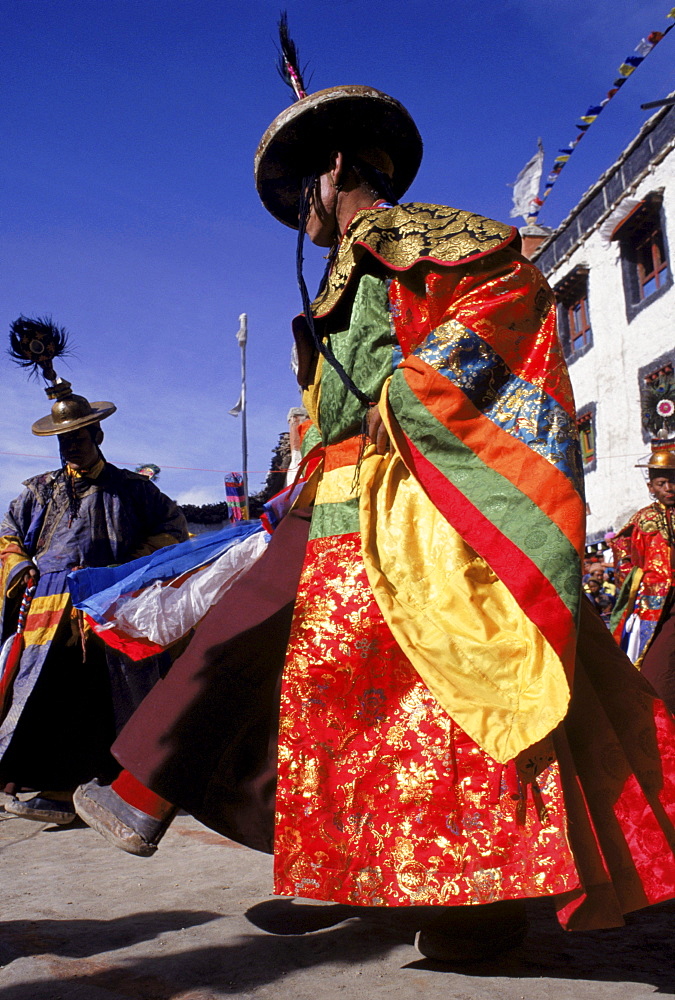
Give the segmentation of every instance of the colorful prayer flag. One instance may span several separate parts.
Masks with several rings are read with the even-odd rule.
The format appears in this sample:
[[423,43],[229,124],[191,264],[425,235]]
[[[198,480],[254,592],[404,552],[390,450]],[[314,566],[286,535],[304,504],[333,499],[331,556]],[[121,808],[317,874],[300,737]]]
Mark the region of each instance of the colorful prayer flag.
[[[590,106],[575,126],[579,134],[568,147],[559,150],[560,155],[554,158],[554,165],[547,179],[543,193],[543,199],[547,198],[565,164],[583,135],[597,118],[609,101],[613,98],[629,77],[652,50],[675,25],[671,23],[664,32],[654,30],[640,40],[634,50],[635,54],[628,56],[620,66],[618,70],[620,76],[614,81],[605,98],[599,104]],[[665,17],[675,22],[675,7]],[[521,213],[513,211],[511,215],[516,215]],[[535,214],[531,211],[530,216]]]
[[232,473],[225,479],[226,499],[230,521],[238,521],[243,519],[246,505],[244,493],[243,478],[241,474],[237,473]]

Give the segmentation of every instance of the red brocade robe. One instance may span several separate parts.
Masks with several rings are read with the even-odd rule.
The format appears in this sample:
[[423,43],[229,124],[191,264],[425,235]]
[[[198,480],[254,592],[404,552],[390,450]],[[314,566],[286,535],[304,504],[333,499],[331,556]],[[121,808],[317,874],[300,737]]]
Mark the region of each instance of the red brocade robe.
[[614,554],[625,577],[618,597],[613,632],[616,640],[628,649],[627,623],[633,614],[637,617],[630,624],[637,634],[629,652],[631,659],[639,665],[647,652],[664,609],[671,585],[671,540],[672,536],[671,515],[667,508],[657,500],[634,514],[612,541]]
[[571,388],[556,332],[554,298],[540,273],[514,249],[515,229],[454,209],[415,204],[360,211],[349,224],[327,284],[313,305],[317,330],[360,389],[379,402],[393,448],[384,458],[361,448],[362,408],[327,363],[317,363],[298,323],[298,354],[319,465],[310,536],[298,590],[282,687],[275,848],[275,893],[367,905],[456,905],[555,894],[567,927],[619,925],[623,913],[674,895],[675,735],[671,719],[579,595],[584,534],[583,485]]

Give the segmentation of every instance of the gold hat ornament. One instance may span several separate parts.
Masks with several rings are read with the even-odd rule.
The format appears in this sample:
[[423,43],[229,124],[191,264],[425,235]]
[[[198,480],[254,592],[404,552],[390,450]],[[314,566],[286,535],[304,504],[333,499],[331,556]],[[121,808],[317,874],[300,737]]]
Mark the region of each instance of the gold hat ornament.
[[21,316],[10,326],[10,357],[21,367],[32,370],[31,374],[41,374],[45,381],[51,383],[44,388],[48,398],[54,400],[50,414],[39,419],[32,426],[32,433],[38,436],[47,436],[64,434],[101,421],[116,411],[116,405],[107,401],[90,402],[84,397],[71,392],[71,383],[57,375],[53,366],[54,360],[68,353],[68,336],[64,328],[56,326],[50,318],[31,319]]

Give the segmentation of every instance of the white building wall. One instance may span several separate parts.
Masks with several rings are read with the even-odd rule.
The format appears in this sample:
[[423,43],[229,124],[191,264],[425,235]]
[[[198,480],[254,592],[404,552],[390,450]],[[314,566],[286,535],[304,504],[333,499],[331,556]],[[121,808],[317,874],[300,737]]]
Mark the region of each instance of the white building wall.
[[594,402],[596,406],[596,468],[586,474],[586,490],[589,509],[587,531],[590,536],[621,527],[632,513],[649,502],[643,471],[634,467],[651,449],[643,439],[638,371],[675,348],[675,286],[670,287],[628,322],[619,245],[602,232],[616,224],[632,203],[659,189],[663,189],[663,207],[671,273],[675,263],[675,150],[671,147],[660,162],[652,164],[645,176],[627,191],[605,221],[601,220],[576,249],[546,275],[554,288],[579,265],[588,268],[588,306],[594,344],[587,353],[570,362],[570,372],[578,410]]

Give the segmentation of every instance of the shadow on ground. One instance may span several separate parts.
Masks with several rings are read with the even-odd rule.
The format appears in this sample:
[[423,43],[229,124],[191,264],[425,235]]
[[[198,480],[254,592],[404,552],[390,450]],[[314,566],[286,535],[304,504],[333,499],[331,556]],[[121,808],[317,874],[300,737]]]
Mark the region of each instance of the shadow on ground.
[[[671,944],[675,927],[675,900],[627,916],[625,927],[584,933],[563,931],[558,922],[552,901],[542,899],[528,902],[530,929],[523,946],[492,962],[447,966],[424,959],[413,960],[405,967],[443,972],[462,972],[475,977],[544,978],[624,983],[629,982],[642,983],[656,987],[659,993],[675,994],[675,953]],[[278,935],[312,934],[350,919],[357,932],[368,938],[379,935],[398,936],[398,943],[413,942],[415,930],[422,925],[425,908],[387,909],[376,907],[353,907],[337,904],[321,906],[284,899],[275,899],[258,904],[247,911],[247,918],[262,930]]]
[[[269,933],[245,935],[216,946],[138,959],[122,960],[115,966],[108,955],[93,955],[86,942],[95,923],[99,950],[113,950],[178,927],[193,926],[214,919],[211,913],[138,914],[109,922],[109,933],[102,939],[100,921],[47,921],[17,922],[9,927],[13,934],[33,935],[44,957],[50,979],[0,988],[0,1000],[45,1000],[118,996],[135,1000],[185,1000],[251,992],[304,969],[356,965],[381,960],[403,944],[413,944],[415,917],[390,910],[296,903],[282,899],[259,904],[246,913],[251,922]],[[523,947],[492,963],[448,967],[415,959],[411,949],[409,962],[402,969],[397,958],[393,969],[399,984],[407,969],[428,970],[431,974],[454,973],[469,977],[536,978],[650,985],[659,995],[675,993],[675,965],[670,944],[675,924],[675,903],[664,904],[632,916],[630,926],[610,931],[568,934],[560,929],[548,901],[537,901],[529,908],[532,926]]]
[[209,911],[176,910],[142,912],[111,920],[77,919],[46,919],[3,921],[0,945],[0,965],[4,966],[21,957],[33,957],[47,954],[72,958],[79,958],[129,947],[140,942],[153,939],[164,933],[203,924],[220,918],[222,914]]

